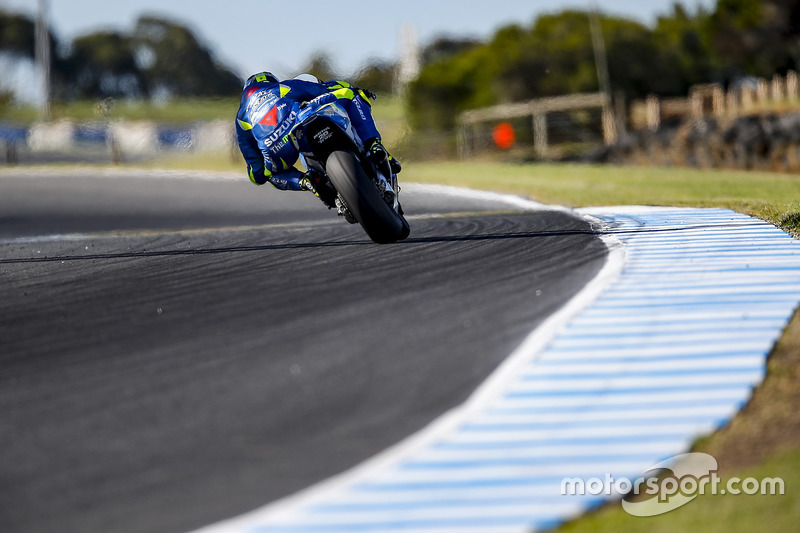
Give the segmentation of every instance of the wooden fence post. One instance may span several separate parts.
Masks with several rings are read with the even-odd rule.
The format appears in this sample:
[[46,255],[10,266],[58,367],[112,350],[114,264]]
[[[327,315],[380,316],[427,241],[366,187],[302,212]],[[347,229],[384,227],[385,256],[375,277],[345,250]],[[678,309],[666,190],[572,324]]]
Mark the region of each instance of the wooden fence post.
[[788,100],[793,101],[798,100],[798,74],[792,70],[787,72],[786,77],[786,95]]
[[660,125],[660,102],[658,97],[654,95],[648,95],[646,102],[646,122],[648,129],[655,131],[659,129]]
[[536,153],[541,157],[546,157],[548,152],[547,113],[539,111],[533,114],[533,125],[534,145]]

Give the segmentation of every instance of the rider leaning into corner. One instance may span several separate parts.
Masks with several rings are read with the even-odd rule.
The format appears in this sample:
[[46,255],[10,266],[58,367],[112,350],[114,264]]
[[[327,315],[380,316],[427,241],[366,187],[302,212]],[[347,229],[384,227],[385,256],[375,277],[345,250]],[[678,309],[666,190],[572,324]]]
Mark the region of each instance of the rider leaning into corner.
[[246,162],[250,179],[254,184],[261,185],[268,182],[280,190],[310,190],[330,208],[335,207],[335,194],[328,191],[326,187],[317,187],[321,182],[321,176],[311,169],[304,173],[294,167],[300,153],[293,143],[284,137],[296,122],[296,114],[292,112],[293,102],[302,103],[320,97],[338,101],[346,111],[359,138],[363,139],[367,155],[377,163],[388,157],[393,174],[400,172],[401,167],[398,161],[390,155],[381,142],[381,138],[373,120],[369,100],[376,97],[373,93],[353,86],[343,80],[318,83],[295,79],[281,81],[270,72],[261,72],[250,77],[245,83],[236,120],[236,127],[238,144]]

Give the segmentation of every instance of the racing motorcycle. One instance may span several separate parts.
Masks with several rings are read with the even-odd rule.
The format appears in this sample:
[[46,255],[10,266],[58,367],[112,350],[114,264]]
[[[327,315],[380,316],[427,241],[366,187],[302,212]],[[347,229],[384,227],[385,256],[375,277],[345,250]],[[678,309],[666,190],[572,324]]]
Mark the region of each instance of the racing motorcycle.
[[[362,141],[354,129],[344,108],[335,101],[321,97],[299,105],[296,123],[287,135],[299,150],[301,159],[307,169],[313,169],[321,180],[313,186],[319,195],[335,195],[335,202],[339,213],[352,223],[358,222],[375,243],[391,243],[406,239],[410,233],[410,227],[404,216],[399,200],[399,187],[396,175],[392,173],[388,157],[383,162],[375,163],[367,157]],[[324,186],[328,190],[320,191]]]

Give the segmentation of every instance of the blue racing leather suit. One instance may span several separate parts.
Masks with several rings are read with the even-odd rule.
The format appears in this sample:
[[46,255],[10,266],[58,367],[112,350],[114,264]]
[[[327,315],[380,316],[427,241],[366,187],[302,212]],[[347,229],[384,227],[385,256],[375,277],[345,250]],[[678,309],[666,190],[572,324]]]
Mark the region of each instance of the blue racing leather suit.
[[237,142],[247,164],[248,175],[253,183],[261,185],[268,181],[278,189],[289,190],[302,190],[300,182],[304,174],[293,167],[299,156],[299,152],[287,135],[294,125],[301,104],[318,97],[339,101],[347,112],[355,130],[363,142],[379,136],[365,92],[342,81],[319,83],[293,79],[280,82],[256,81],[243,89],[236,121]]

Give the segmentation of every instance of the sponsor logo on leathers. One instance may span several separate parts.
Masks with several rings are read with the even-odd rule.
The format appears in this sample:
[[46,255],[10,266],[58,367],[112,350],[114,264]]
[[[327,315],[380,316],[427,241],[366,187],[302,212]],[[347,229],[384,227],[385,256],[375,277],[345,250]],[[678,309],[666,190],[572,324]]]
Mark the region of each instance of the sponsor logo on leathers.
[[285,119],[281,123],[275,131],[265,139],[264,143],[266,147],[270,147],[290,130],[294,123],[297,116],[296,111],[292,111],[289,116]]

